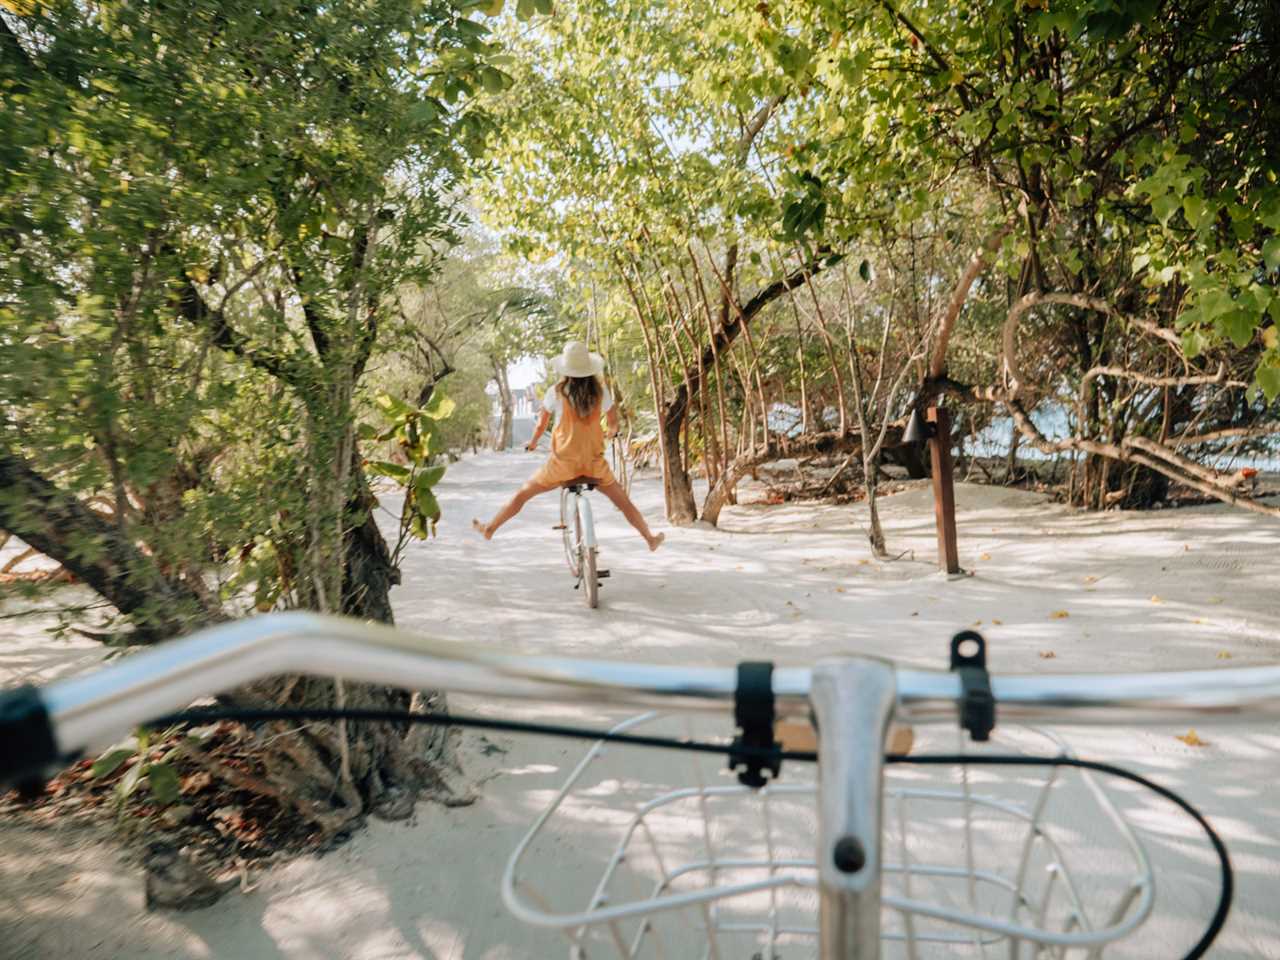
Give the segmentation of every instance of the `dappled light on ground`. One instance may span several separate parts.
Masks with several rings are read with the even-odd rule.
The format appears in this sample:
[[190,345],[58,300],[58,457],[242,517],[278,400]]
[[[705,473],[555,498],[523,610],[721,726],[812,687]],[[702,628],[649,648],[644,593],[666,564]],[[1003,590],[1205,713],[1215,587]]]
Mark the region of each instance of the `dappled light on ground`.
[[[862,531],[863,506],[755,505],[749,484],[741,506],[724,510],[721,529],[665,527],[669,542],[654,555],[600,496],[594,500],[605,580],[598,611],[585,608],[563,565],[553,496],[536,499],[490,543],[466,528],[471,515],[489,515],[538,461],[534,456],[485,454],[455,464],[437,490],[445,515],[437,538],[410,551],[394,599],[398,623],[407,629],[485,647],[670,663],[723,663],[764,655],[794,665],[832,654],[868,653],[913,666],[943,667],[950,634],[973,624],[987,636],[992,669],[1007,672],[1209,669],[1275,662],[1280,645],[1280,590],[1272,557],[1280,556],[1280,527],[1217,507],[1146,513],[1076,514],[1035,494],[963,484],[958,491],[961,561],[974,575],[949,581],[936,572],[932,503],[924,486],[883,499],[882,511],[893,563],[872,558]],[[555,931],[522,928],[502,907],[497,888],[507,856],[586,749],[585,743],[491,733],[462,735],[461,761],[480,798],[470,807],[421,806],[409,824],[373,823],[327,856],[302,858],[255,878],[256,888],[191,914],[149,915],[142,911],[140,877],[102,839],[63,845],[55,835],[2,830],[0,919],[30,956],[228,957],[339,960],[529,960],[568,955],[567,942]],[[1213,957],[1237,960],[1271,955],[1280,938],[1273,897],[1280,875],[1280,805],[1267,789],[1279,771],[1280,729],[1235,724],[1198,726],[1203,748],[1178,740],[1186,728],[1056,730],[1082,756],[1131,766],[1184,794],[1208,813],[1232,849],[1239,884],[1235,911]],[[584,908],[630,804],[667,786],[687,786],[687,762],[663,753],[611,749],[600,775],[562,810],[561,828],[540,851],[538,880],[564,909]],[[1105,785],[1140,828],[1157,867],[1159,903],[1147,929],[1115,957],[1172,957],[1203,929],[1216,895],[1213,855],[1191,824],[1164,801],[1127,784]],[[1114,837],[1067,791],[1054,800],[1057,827],[1078,858],[1071,865],[1105,892],[1128,877]],[[604,727],[621,718],[603,709],[451,698],[453,710]],[[1026,797],[1040,776],[978,768],[970,776],[976,791]],[[700,843],[697,822],[674,812],[659,820],[671,843]],[[916,751],[954,749],[954,731],[931,727],[920,730]],[[659,517],[660,485],[642,478],[632,492],[647,517]],[[898,769],[893,782],[925,786],[938,778],[923,769]],[[11,655],[19,673],[42,669],[33,645]],[[698,733],[727,737],[731,719],[700,719]],[[929,812],[936,831],[958,825],[954,810]],[[1012,728],[1001,732],[1024,750],[1038,737]],[[933,832],[911,835],[912,854],[927,853]],[[794,763],[783,769],[789,783],[813,775]],[[710,759],[704,775],[732,784]],[[792,891],[790,906],[804,908],[804,891]],[[811,829],[798,814],[791,825],[802,834]]]

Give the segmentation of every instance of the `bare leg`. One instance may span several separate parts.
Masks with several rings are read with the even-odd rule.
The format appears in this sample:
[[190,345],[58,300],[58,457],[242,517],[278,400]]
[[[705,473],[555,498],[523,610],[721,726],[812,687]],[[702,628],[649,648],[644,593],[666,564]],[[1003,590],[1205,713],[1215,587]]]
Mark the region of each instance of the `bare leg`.
[[656,535],[652,533],[644,518],[620,484],[616,482],[597,488],[617,507],[636,530],[643,536],[651,551],[656,550],[665,539],[665,535],[660,533]]
[[501,508],[490,523],[484,524],[478,519],[473,520],[473,528],[484,536],[486,540],[491,539],[494,534],[501,526],[514,517],[531,498],[557,488],[530,480],[521,487],[508,503]]

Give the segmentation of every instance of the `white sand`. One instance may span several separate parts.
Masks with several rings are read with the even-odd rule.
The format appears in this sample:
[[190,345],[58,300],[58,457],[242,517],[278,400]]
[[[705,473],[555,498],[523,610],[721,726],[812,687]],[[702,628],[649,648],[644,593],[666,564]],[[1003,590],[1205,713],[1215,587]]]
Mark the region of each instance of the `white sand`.
[[[932,501],[923,485],[882,501],[890,550],[915,554],[892,564],[870,559],[861,507],[743,506],[724,511],[722,529],[675,529],[654,556],[599,496],[595,503],[604,564],[612,570],[598,611],[586,610],[563,569],[552,495],[534,502],[489,544],[469,532],[470,518],[490,515],[537,461],[534,456],[485,454],[454,465],[439,491],[445,515],[438,540],[412,547],[394,600],[401,627],[472,643],[505,645],[529,653],[551,652],[663,662],[722,663],[764,655],[794,665],[835,653],[873,653],[915,666],[943,666],[950,633],[979,622],[990,643],[991,669],[1004,672],[1087,671],[1229,667],[1275,662],[1280,651],[1280,523],[1217,507],[1146,513],[1077,514],[1028,493],[966,485],[957,492],[962,563],[974,576],[950,581],[935,572]],[[464,760],[482,798],[472,807],[448,809],[424,803],[410,824],[374,823],[328,857],[307,857],[262,875],[253,891],[191,914],[144,914],[140,879],[95,832],[3,828],[0,858],[0,957],[183,957],[498,960],[567,956],[558,934],[523,928],[502,907],[496,890],[506,856],[584,749],[580,744],[501,735],[465,736]],[[1280,772],[1280,726],[1272,723],[1201,728],[1207,747],[1188,747],[1173,737],[1186,730],[1064,730],[1078,753],[1147,771],[1203,807],[1228,840],[1237,870],[1237,904],[1213,958],[1280,957],[1280,919],[1274,907],[1280,872],[1280,807],[1269,784]],[[1214,900],[1212,860],[1193,828],[1139,794],[1120,794],[1145,831],[1162,880],[1157,916],[1122,956],[1172,958],[1195,937]],[[602,853],[591,811],[543,855],[550,890],[576,891],[590,883]],[[49,676],[82,658],[89,642],[59,647],[62,664],[48,665],[27,624],[0,648],[3,677]],[[504,706],[456,698],[453,709],[604,724],[610,717],[588,711]],[[650,752],[626,772],[641,781],[678,777],[669,758]],[[648,516],[660,516],[660,486],[645,479],[632,492]],[[926,748],[950,747],[949,731],[920,731]],[[1100,874],[1114,871],[1115,857],[1103,852],[1095,865]]]

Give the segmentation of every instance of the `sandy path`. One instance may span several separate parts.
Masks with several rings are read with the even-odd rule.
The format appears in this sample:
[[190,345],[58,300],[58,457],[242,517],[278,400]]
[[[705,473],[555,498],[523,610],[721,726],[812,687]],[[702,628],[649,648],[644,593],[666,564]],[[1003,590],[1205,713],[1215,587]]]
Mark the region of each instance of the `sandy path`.
[[[912,489],[883,501],[890,549],[916,555],[889,565],[872,560],[864,543],[861,508],[746,505],[725,512],[722,530],[681,529],[653,556],[600,497],[596,517],[606,566],[613,570],[598,611],[588,611],[568,583],[555,532],[555,498],[541,498],[490,544],[469,533],[470,517],[490,515],[535,463],[534,456],[488,454],[455,464],[439,491],[446,517],[437,540],[412,548],[394,601],[401,626],[455,639],[523,650],[672,662],[726,662],[763,655],[791,664],[834,653],[869,652],[921,666],[941,666],[951,631],[980,622],[991,644],[992,669],[1010,672],[1079,671],[1231,666],[1275,662],[1280,643],[1280,527],[1247,514],[1211,508],[1141,514],[1077,515],[1026,493],[970,486],[959,489],[961,561],[975,576],[949,582],[934,573],[932,507],[927,489]],[[252,892],[189,915],[145,915],[137,876],[120,868],[110,846],[88,837],[6,829],[0,867],[0,956],[331,958],[359,960],[496,960],[566,956],[559,936],[519,926],[497,900],[497,883],[505,858],[582,750],[578,744],[469,734],[464,747],[468,775],[479,782],[480,802],[457,810],[423,804],[411,824],[373,824],[330,856],[303,859],[265,875]],[[1204,807],[1229,840],[1238,874],[1237,906],[1215,958],[1280,957],[1280,919],[1273,908],[1280,868],[1280,806],[1268,784],[1279,772],[1280,727],[1201,729],[1210,747],[1187,747],[1169,730],[1077,730],[1066,735],[1079,752],[1150,772]],[[1192,830],[1145,798],[1124,791],[1120,800],[1146,830],[1164,879],[1158,915],[1124,957],[1172,957],[1193,938],[1214,897],[1208,852],[1187,840]],[[604,822],[589,807],[542,857],[566,895],[586,889],[598,864]],[[621,800],[629,784],[672,780],[671,759],[651,752],[623,764],[629,781],[602,780],[601,793]],[[514,710],[519,715],[604,723],[607,716],[548,708]],[[659,516],[660,486],[646,479],[633,492],[647,516]],[[511,714],[511,709],[454,698],[454,709]],[[951,745],[948,731],[923,731],[926,747]],[[1068,825],[1085,836],[1092,827],[1067,810]],[[1114,871],[1106,853],[1096,865],[1100,875]]]

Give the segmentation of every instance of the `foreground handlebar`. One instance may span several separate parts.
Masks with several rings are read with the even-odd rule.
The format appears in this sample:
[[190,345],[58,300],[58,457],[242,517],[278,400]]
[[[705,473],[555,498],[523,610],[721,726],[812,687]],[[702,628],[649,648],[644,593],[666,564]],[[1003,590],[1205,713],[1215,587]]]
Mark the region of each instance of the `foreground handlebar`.
[[[135,654],[82,675],[0,695],[0,780],[12,780],[108,744],[133,727],[204,697],[267,677],[292,673],[327,676],[414,689],[436,689],[504,698],[683,711],[731,711],[737,680],[737,668],[658,665],[552,657],[523,657],[415,637],[388,627],[307,613],[270,614],[216,626]],[[1002,720],[1072,723],[1140,723],[1224,720],[1242,715],[1280,717],[1280,670],[1280,666],[1146,674],[992,676],[991,686]],[[896,717],[907,722],[954,718],[962,686],[953,672],[896,669]],[[773,688],[779,714],[808,714],[811,669],[781,667],[773,672]]]

